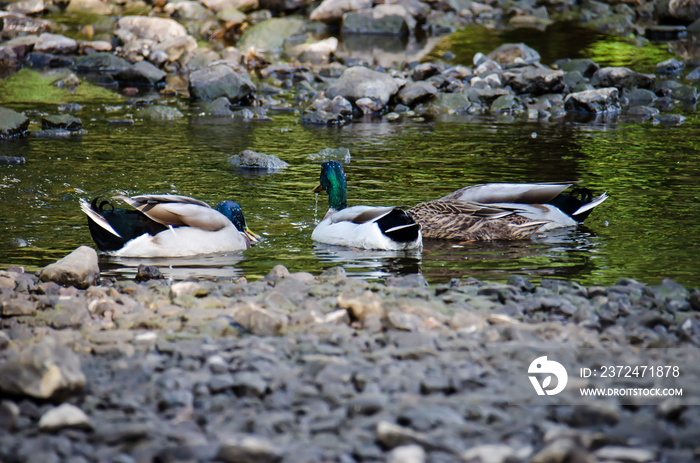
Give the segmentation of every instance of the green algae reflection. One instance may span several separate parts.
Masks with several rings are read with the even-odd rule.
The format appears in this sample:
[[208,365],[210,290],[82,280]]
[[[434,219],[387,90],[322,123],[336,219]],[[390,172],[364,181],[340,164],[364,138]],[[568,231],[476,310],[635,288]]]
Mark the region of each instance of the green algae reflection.
[[65,88],[58,88],[52,84],[69,75],[68,71],[61,71],[49,73],[42,73],[28,69],[23,69],[0,81],[0,104],[19,103],[23,104],[30,103],[37,103],[60,104],[73,102],[81,104],[91,102],[98,103],[113,103],[121,101],[122,97],[114,92],[81,80],[79,85],[72,91]]

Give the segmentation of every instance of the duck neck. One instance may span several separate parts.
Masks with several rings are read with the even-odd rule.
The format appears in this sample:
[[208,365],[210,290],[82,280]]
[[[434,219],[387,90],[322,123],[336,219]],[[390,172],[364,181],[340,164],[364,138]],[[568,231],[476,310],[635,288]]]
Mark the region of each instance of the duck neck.
[[329,203],[329,210],[332,209],[338,211],[347,207],[347,200],[346,183],[344,178],[339,179],[335,178],[330,180],[330,184],[327,188]]

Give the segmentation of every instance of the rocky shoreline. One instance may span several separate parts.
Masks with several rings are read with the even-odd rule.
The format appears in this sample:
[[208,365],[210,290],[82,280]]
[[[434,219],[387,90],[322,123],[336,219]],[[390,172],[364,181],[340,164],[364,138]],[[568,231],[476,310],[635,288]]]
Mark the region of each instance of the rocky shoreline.
[[[142,282],[92,279],[94,270],[72,268],[69,279],[55,266],[37,276],[16,268],[0,272],[0,462],[132,462],[136,461],[321,462],[389,461],[394,462],[691,462],[697,456],[698,389],[687,389],[685,398],[667,398],[654,405],[631,404],[620,398],[599,398],[572,404],[538,405],[517,402],[528,384],[514,387],[505,378],[521,368],[517,353],[546,348],[556,353],[597,348],[604,352],[637,352],[652,348],[685,349],[696,359],[700,342],[700,292],[666,280],[655,287],[624,278],[611,287],[586,287],[562,280],[546,279],[536,286],[523,276],[513,276],[504,284],[467,279],[431,286],[419,275],[389,278],[383,283],[350,278],[337,266],[315,275],[275,267],[262,281],[235,280],[169,282],[142,270]],[[699,375],[697,368],[684,364],[684,374]]]

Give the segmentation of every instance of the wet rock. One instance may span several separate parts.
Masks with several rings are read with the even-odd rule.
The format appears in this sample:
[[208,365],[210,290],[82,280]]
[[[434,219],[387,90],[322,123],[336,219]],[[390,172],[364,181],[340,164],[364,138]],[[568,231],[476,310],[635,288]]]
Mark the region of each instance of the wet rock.
[[516,115],[526,113],[526,108],[523,102],[519,98],[514,95],[503,95],[495,99],[490,108],[490,112],[493,114],[510,115]]
[[305,63],[310,63],[317,64],[329,62],[332,56],[338,48],[338,39],[334,37],[329,37],[329,38],[316,42],[298,45],[292,48],[288,53],[293,56],[297,57],[298,60]]
[[18,419],[20,414],[20,410],[18,406],[13,402],[8,400],[0,401],[0,431],[8,432],[13,430]]
[[233,463],[274,463],[280,461],[284,455],[283,449],[265,437],[249,434],[244,435],[235,435],[225,436],[220,439],[221,445],[217,458],[226,462]]
[[361,66],[355,66],[345,70],[339,79],[326,90],[326,95],[330,98],[341,96],[349,101],[353,103],[362,98],[369,98],[377,102],[380,107],[384,107],[392,96],[398,92],[398,85],[393,78],[383,73],[377,72]]
[[90,418],[79,408],[69,403],[65,403],[47,411],[39,420],[39,429],[44,430],[51,431],[69,427],[91,427]]
[[230,164],[234,167],[246,169],[261,169],[271,171],[285,169],[290,165],[276,157],[277,156],[255,152],[251,150],[245,150],[239,155],[235,155],[229,158]]
[[347,119],[343,114],[330,112],[322,110],[306,110],[301,116],[301,122],[305,124],[317,125],[340,126],[344,125],[347,121]]
[[388,461],[390,463],[424,463],[426,460],[426,453],[422,446],[413,444],[411,445],[405,445],[394,448],[389,454]]
[[628,463],[640,463],[656,461],[656,455],[654,451],[641,448],[635,448],[616,446],[605,446],[595,451],[593,454],[598,460],[613,461]]
[[652,104],[658,97],[650,90],[646,89],[641,89],[637,88],[630,91],[624,91],[624,97],[630,107],[643,106],[648,106]]
[[155,17],[137,16],[124,16],[119,19],[115,26],[114,33],[124,44],[139,39],[147,39],[159,43],[166,42],[173,39],[187,37],[188,34],[184,26],[172,19]]
[[60,397],[80,391],[84,387],[86,379],[82,371],[79,357],[68,348],[58,343],[54,338],[49,337],[43,339],[38,343],[24,349],[0,365],[0,390],[10,394],[25,395],[41,399],[51,399]]
[[42,126],[42,130],[61,129],[59,130],[76,131],[82,129],[82,122],[80,118],[70,115],[55,115],[53,116],[47,116],[42,118],[41,122]]
[[423,446],[427,446],[427,437],[425,434],[414,431],[412,429],[401,426],[386,421],[382,421],[377,424],[376,432],[377,434],[377,441],[385,447],[391,449],[399,446],[415,444]]
[[339,23],[345,13],[358,10],[368,9],[372,7],[373,3],[369,0],[323,0],[320,5],[313,10],[310,14],[310,19],[313,21],[318,21],[328,23]]
[[404,35],[408,34],[415,28],[416,22],[410,14],[401,5],[395,5],[383,4],[371,8],[348,12],[343,15],[341,31],[344,34],[368,34],[391,35]]
[[250,332],[254,334],[265,336],[273,336],[280,335],[286,327],[288,323],[288,318],[286,315],[274,310],[266,309],[250,303],[237,306],[233,317],[234,321]]
[[516,44],[506,44],[502,45],[487,55],[488,59],[498,62],[500,65],[505,67],[513,65],[517,65],[539,63],[540,59],[539,53],[530,47],[523,43],[518,43]]
[[196,297],[205,297],[210,293],[205,286],[197,282],[187,281],[174,283],[170,288],[170,297],[173,301],[177,299],[189,296]]
[[169,15],[176,18],[181,22],[196,21],[203,22],[214,19],[214,14],[204,6],[198,2],[190,1],[180,1],[182,2],[167,3],[163,9],[164,12]]
[[13,3],[10,3],[7,7],[7,12],[26,15],[33,14],[41,13],[45,9],[45,5],[43,0],[24,0]]
[[19,138],[27,136],[28,134],[29,119],[22,114],[6,108],[0,107],[0,140],[5,140]]
[[163,105],[151,105],[143,108],[139,109],[137,113],[139,117],[154,121],[168,121],[175,120],[185,117],[177,108]]
[[47,266],[41,271],[40,275],[41,281],[52,281],[64,286],[75,286],[79,288],[85,288],[98,282],[100,276],[98,264],[97,254],[94,249],[86,246],[81,246],[65,257],[54,263]]
[[309,0],[260,0],[260,8],[267,9],[274,11],[295,11],[306,6],[312,2]]
[[564,71],[557,71],[539,67],[532,66],[531,65],[507,71],[502,74],[503,84],[508,85],[518,94],[525,93],[537,95],[552,93],[561,93],[565,87],[563,80],[564,75]]
[[234,104],[244,103],[254,96],[256,88],[247,75],[241,74],[235,71],[230,67],[226,65],[216,65],[197,71],[190,73],[189,90],[191,99],[196,100],[211,101],[221,97],[225,97]]
[[49,32],[53,29],[50,21],[25,15],[23,14],[0,11],[0,25],[3,25],[0,29],[0,38],[9,39],[23,35],[37,35],[45,32]]
[[685,23],[690,23],[700,18],[700,6],[696,2],[681,0],[670,0],[668,3],[668,12],[670,16]]
[[597,114],[600,113],[610,113],[617,114],[620,110],[619,94],[617,88],[602,88],[604,89],[589,90],[581,92],[572,93],[567,96],[564,101],[564,107],[567,111],[571,111]]
[[[14,156],[0,156],[0,165],[10,165],[10,166],[27,164],[24,157]],[[2,116],[2,108],[0,108],[0,119]],[[0,121],[0,127],[2,124]],[[4,139],[1,137],[0,135],[0,139]]]
[[651,88],[655,81],[655,77],[649,75],[641,74],[624,67],[606,67],[596,71],[591,78],[590,82],[595,88],[615,87],[619,90],[626,88]]
[[48,33],[43,33],[38,38],[34,46],[34,51],[38,52],[56,54],[72,54],[76,52],[78,46],[76,41],[67,37],[60,35]]
[[238,49],[244,52],[252,48],[257,51],[278,54],[282,52],[286,41],[302,32],[304,25],[304,21],[297,18],[286,17],[282,18],[273,18],[259,23],[247,30],[236,45]]
[[147,61],[140,61],[130,66],[122,69],[116,72],[113,76],[117,81],[126,82],[130,84],[147,85],[152,86],[164,84],[166,73]]
[[131,67],[130,63],[124,59],[107,52],[98,52],[77,58],[75,65],[76,70],[80,72],[114,73],[116,73]]
[[135,278],[136,282],[143,282],[148,281],[154,279],[163,279],[164,276],[157,267],[149,265],[139,264]]
[[684,62],[683,62],[673,58],[656,64],[656,72],[660,74],[677,74],[683,71],[684,67]]
[[674,99],[679,100],[684,102],[693,103],[697,102],[698,98],[698,90],[693,86],[685,85],[681,85],[671,90],[671,97]]
[[410,107],[416,104],[427,100],[435,96],[439,92],[431,83],[422,81],[416,82],[409,81],[401,89],[398,94],[399,100],[405,105]]
[[686,119],[686,117],[680,114],[660,114],[655,116],[652,122],[655,124],[659,124],[669,126],[675,126],[680,125],[684,123]]
[[98,0],[70,0],[66,9],[69,12],[76,14],[82,14],[109,15],[114,14],[115,10],[114,5]]
[[573,59],[569,60],[561,66],[561,69],[566,72],[570,72],[577,71],[581,73],[585,78],[589,78],[593,76],[595,72],[599,69],[599,65],[593,61],[589,59]]
[[349,164],[351,160],[351,156],[350,152],[348,148],[324,148],[318,152],[307,156],[306,159],[313,162],[321,162],[328,161],[332,160],[339,161],[345,164]]
[[379,297],[375,294],[369,291],[365,291],[362,295],[357,295],[350,293],[343,293],[338,296],[337,301],[338,308],[347,309],[352,318],[363,322],[371,314],[375,314],[382,318],[385,314],[385,310]]

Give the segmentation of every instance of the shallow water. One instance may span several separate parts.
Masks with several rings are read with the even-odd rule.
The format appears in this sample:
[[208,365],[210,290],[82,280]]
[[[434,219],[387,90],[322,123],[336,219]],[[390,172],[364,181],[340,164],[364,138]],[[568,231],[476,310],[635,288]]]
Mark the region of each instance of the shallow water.
[[[88,134],[79,139],[30,139],[0,143],[0,155],[25,156],[27,165],[0,168],[0,267],[23,265],[36,270],[83,244],[92,245],[86,222],[78,206],[78,198],[90,199],[98,194],[179,193],[213,203],[230,197],[242,203],[249,226],[266,239],[258,246],[234,255],[153,261],[174,278],[231,276],[262,277],[278,262],[293,271],[317,272],[341,263],[349,274],[381,279],[391,275],[420,272],[432,283],[456,277],[504,280],[511,274],[523,274],[537,280],[543,277],[567,277],[585,284],[611,284],[621,277],[631,277],[652,284],[665,277],[696,287],[700,258],[700,187],[697,157],[700,140],[699,120],[691,109],[683,126],[668,126],[620,120],[611,122],[537,121],[504,118],[461,116],[429,121],[405,118],[393,123],[367,119],[339,129],[300,125],[298,115],[289,112],[271,113],[272,122],[245,122],[197,116],[197,108],[177,101],[186,117],[178,121],[154,122],[141,120],[137,110],[124,101],[107,101],[98,92],[87,99],[79,115]],[[468,243],[426,242],[424,252],[410,254],[357,251],[312,243],[310,233],[327,208],[326,197],[315,198],[311,190],[317,184],[320,167],[305,157],[327,147],[348,147],[353,159],[347,167],[349,204],[395,205],[408,206],[444,195],[465,185],[489,182],[527,182],[576,180],[598,193],[605,191],[612,197],[592,213],[584,227],[550,234],[525,242]],[[291,164],[289,169],[271,174],[248,173],[232,169],[226,159],[246,148],[275,155]],[[601,47],[599,34],[578,42],[579,50],[547,48],[542,61],[550,63],[559,58],[584,56]],[[4,94],[2,105],[28,112],[33,123],[39,123],[41,114],[57,114],[57,104],[22,103]],[[132,275],[140,260],[104,260],[100,262],[105,275]],[[492,45],[451,37],[459,60],[471,53],[459,48],[460,44],[488,52],[504,39],[495,33]],[[116,125],[107,120],[134,116],[135,125]]]

